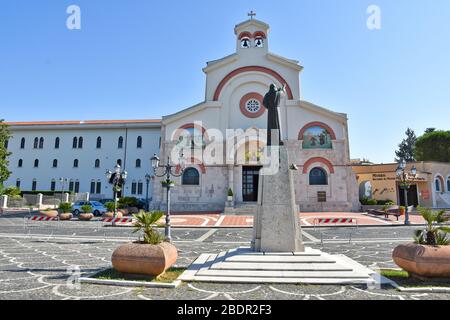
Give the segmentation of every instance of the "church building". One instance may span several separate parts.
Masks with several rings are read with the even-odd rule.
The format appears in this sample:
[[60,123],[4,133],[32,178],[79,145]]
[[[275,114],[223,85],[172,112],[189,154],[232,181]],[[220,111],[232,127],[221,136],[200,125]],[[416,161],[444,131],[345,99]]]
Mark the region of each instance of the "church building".
[[[36,188],[36,179],[48,181],[39,186],[38,190],[58,189],[57,180],[63,175],[78,183],[75,191],[92,193],[97,198],[112,198],[112,192],[104,176],[104,170],[110,169],[118,158],[130,175],[122,194],[145,198],[143,187],[146,173],[154,174],[150,166],[150,159],[156,152],[164,165],[169,157],[173,162],[177,156],[176,147],[184,145],[183,154],[187,161],[185,170],[176,169],[175,186],[171,196],[172,210],[180,212],[195,211],[215,211],[232,213],[251,213],[256,209],[259,173],[266,144],[264,136],[267,125],[267,111],[263,105],[263,98],[272,83],[285,89],[280,105],[281,138],[285,143],[291,160],[299,168],[294,175],[296,199],[301,211],[351,211],[360,209],[357,180],[350,163],[347,116],[302,100],[300,76],[303,68],[296,60],[288,59],[270,52],[269,25],[252,18],[235,26],[236,52],[221,59],[208,62],[203,70],[206,75],[206,92],[204,102],[156,120],[82,122],[9,123],[13,137],[8,145],[12,153],[10,170],[12,174],[6,185],[13,185],[22,180],[22,190]],[[58,153],[41,151],[39,142],[41,138],[53,141],[56,137],[68,140],[57,144],[75,146],[73,138],[84,139],[84,154],[77,145],[61,155],[69,159],[56,159]],[[165,190],[161,183],[166,177],[154,177],[150,186],[151,207],[165,209]],[[22,140],[25,136],[29,139],[38,138],[37,148],[22,148]],[[46,163],[56,160],[56,166],[69,162],[63,172],[56,173],[57,169]],[[39,157],[39,152],[46,158],[45,165],[31,165],[32,160]],[[16,165],[20,159],[25,159],[31,167],[25,170]],[[96,144],[103,142],[105,148],[95,148]],[[233,195],[232,202],[227,199],[231,189]],[[72,158],[81,160],[73,164]]]

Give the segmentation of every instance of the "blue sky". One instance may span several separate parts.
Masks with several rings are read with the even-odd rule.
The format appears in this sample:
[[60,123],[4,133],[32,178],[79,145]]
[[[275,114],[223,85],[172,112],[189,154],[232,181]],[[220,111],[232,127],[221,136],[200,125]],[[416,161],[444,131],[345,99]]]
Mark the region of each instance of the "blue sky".
[[[409,126],[420,135],[428,126],[449,130],[450,110],[450,1],[446,0],[296,0],[289,1],[247,0],[196,0],[186,1],[114,0],[45,0],[33,1],[2,1],[0,8],[0,117],[10,121],[45,120],[159,118],[204,100],[205,76],[201,70],[207,61],[218,59],[235,51],[234,25],[247,19],[247,11],[256,10],[257,18],[271,24],[270,51],[286,57],[299,60],[305,68],[302,74],[302,94],[304,99],[330,109],[348,114],[351,154],[352,158],[365,157],[376,162],[393,162],[395,149]],[[81,30],[67,30],[66,25],[66,8],[73,3],[81,7],[82,18]],[[366,8],[374,3],[381,8],[381,30],[368,30]]]

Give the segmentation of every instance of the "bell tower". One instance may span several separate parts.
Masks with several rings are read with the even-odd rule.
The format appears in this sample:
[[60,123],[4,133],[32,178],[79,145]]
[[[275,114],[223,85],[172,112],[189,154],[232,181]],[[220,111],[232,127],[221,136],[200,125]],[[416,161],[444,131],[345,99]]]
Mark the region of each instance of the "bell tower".
[[255,13],[252,11],[248,14],[251,18],[237,25],[234,30],[236,37],[236,52],[242,54],[250,53],[253,54],[262,53],[264,54],[268,52],[268,34],[270,29],[269,25],[261,21],[254,19]]

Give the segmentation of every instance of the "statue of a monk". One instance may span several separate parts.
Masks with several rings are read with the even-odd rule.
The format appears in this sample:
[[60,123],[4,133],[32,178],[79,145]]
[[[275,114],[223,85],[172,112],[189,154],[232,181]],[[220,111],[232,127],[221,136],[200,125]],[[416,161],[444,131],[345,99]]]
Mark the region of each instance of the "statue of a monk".
[[[279,108],[281,96],[282,93],[285,92],[285,85],[281,88],[276,88],[275,84],[271,84],[269,91],[265,96],[263,102],[264,107],[268,110],[267,140],[267,146],[278,145],[282,145],[281,140],[281,130],[279,116]],[[278,137],[278,141],[272,141],[272,130],[276,130]]]

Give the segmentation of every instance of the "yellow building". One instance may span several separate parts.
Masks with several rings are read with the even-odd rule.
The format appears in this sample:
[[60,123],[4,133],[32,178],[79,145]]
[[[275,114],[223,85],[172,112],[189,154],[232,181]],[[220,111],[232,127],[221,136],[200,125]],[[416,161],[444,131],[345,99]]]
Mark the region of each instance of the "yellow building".
[[[428,162],[417,162],[407,164],[406,171],[410,171],[414,165],[417,170],[417,175],[408,192],[408,205],[438,208],[450,208],[450,163]],[[386,164],[376,164],[365,163],[361,164],[353,164],[352,169],[356,173],[359,189],[360,199],[366,197],[370,199],[383,200],[391,200],[401,205],[405,204],[404,197],[404,193],[396,176],[396,171],[398,167],[398,163]]]

